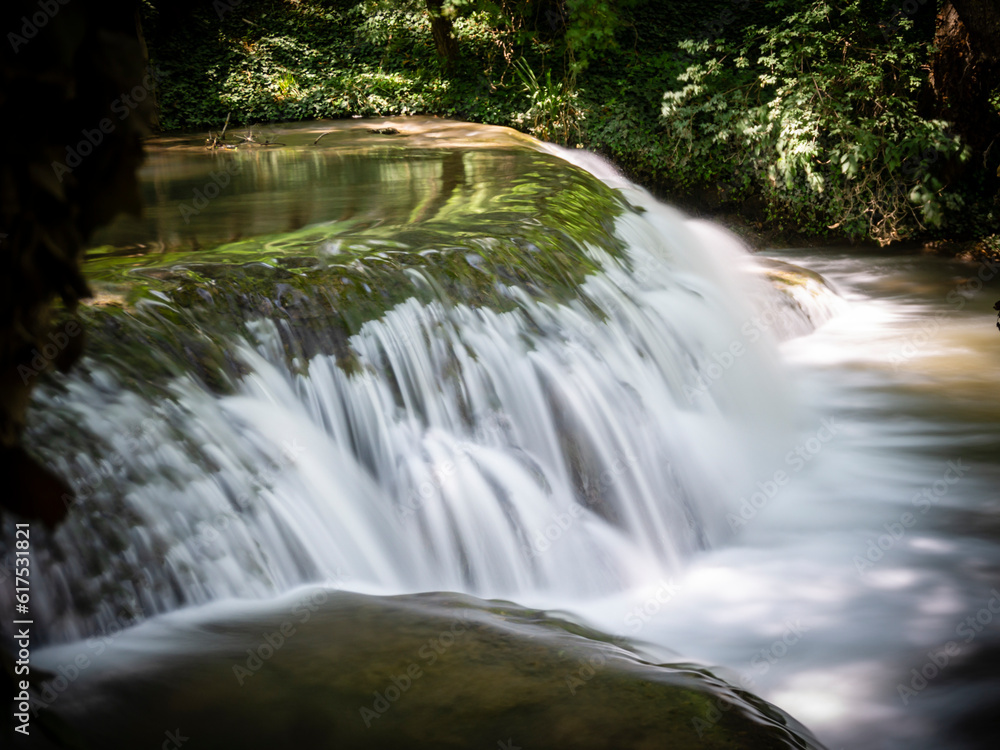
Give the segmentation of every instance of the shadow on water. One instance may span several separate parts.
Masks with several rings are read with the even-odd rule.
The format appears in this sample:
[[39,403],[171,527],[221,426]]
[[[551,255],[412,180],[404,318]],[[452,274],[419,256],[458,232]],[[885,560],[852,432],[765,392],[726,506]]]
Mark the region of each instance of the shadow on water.
[[95,639],[49,651],[43,664],[58,674],[73,674],[70,687],[49,683],[37,707],[57,713],[89,747],[155,747],[169,740],[190,748],[260,747],[360,748],[523,747],[635,748],[670,747],[789,749],[821,748],[803,727],[781,711],[689,664],[659,665],[589,629],[505,602],[485,602],[451,593],[399,597],[370,597],[309,587],[264,604],[226,603],[209,608],[196,622],[168,616],[109,641]]
[[[591,155],[559,151],[502,129],[414,118],[408,120],[274,126],[285,146],[207,152],[198,138],[161,138],[144,170],[148,215],[107,229],[87,261],[99,298],[84,314],[92,333],[89,357],[77,374],[47,378],[38,389],[30,445],[73,481],[78,499],[64,528],[33,543],[33,568],[46,586],[33,594],[40,665],[56,674],[35,689],[58,693],[51,710],[105,747],[120,737],[152,745],[190,731],[190,746],[380,746],[819,747],[783,710],[809,725],[830,748],[960,750],[986,746],[999,620],[963,626],[986,608],[998,582],[996,352],[990,305],[997,291],[972,284],[977,268],[902,255],[786,252],[756,263],[726,233],[661,206]],[[458,611],[471,617],[466,636],[430,661]],[[923,688],[911,681],[952,642],[947,664]],[[58,689],[59,674],[82,655],[89,663]]]

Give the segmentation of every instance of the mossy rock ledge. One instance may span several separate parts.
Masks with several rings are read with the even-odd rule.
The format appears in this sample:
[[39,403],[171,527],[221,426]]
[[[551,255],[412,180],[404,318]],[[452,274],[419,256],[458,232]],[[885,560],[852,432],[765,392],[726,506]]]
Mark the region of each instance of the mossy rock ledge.
[[[309,587],[268,602],[218,603],[196,613],[180,612],[150,621],[114,639],[102,655],[82,643],[53,647],[41,652],[38,666],[55,671],[84,652],[91,662],[49,707],[79,734],[84,747],[160,747],[168,731],[184,736],[183,748],[483,748],[684,748],[718,749],[823,748],[804,727],[780,710],[690,664],[656,665],[615,639],[545,613],[456,594],[431,594],[379,597]],[[50,747],[40,737],[33,746]]]

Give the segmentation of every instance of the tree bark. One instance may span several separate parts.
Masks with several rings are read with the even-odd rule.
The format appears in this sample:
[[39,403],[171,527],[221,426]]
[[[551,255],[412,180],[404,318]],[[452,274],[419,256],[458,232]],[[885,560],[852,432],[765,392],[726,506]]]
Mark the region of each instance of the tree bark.
[[[151,70],[149,54],[142,23],[140,9],[135,9],[135,32],[143,62],[144,68],[147,72]],[[160,128],[159,121],[159,99],[156,88],[155,84],[150,87],[149,96],[151,103],[148,116],[149,118],[149,124],[152,131],[158,132]]]
[[[1000,143],[993,145],[1000,137],[1000,116],[990,102],[991,95],[1000,85],[1000,8],[994,0],[947,0],[938,14],[929,82],[933,93],[932,115],[954,123],[955,130],[964,137],[975,152],[987,156],[992,152],[1000,152]],[[996,154],[991,161],[998,160]]]
[[425,0],[431,20],[431,26],[432,34],[438,55],[447,68],[452,67],[458,58],[458,44],[453,32],[453,22],[443,14],[443,0]]

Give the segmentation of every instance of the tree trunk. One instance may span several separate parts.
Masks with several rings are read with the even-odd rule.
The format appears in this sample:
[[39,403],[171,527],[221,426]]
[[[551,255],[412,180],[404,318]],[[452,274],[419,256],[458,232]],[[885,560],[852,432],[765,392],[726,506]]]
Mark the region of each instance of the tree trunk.
[[[150,71],[151,67],[148,49],[143,29],[140,10],[137,8],[135,12],[135,32],[143,62],[145,71]],[[159,132],[159,99],[157,95],[155,82],[150,88],[149,95],[151,102],[149,113],[149,124],[152,131]]]
[[443,0],[426,0],[428,11],[430,15],[432,33],[436,48],[439,56],[447,68],[451,68],[458,58],[458,44],[453,32],[453,25],[451,20],[443,15]]
[[932,116],[953,122],[955,130],[964,137],[977,154],[987,156],[990,162],[997,162],[1000,143],[993,144],[1000,138],[1000,117],[990,102],[991,95],[1000,85],[1000,8],[994,0],[946,0],[938,15],[929,81],[933,94]]

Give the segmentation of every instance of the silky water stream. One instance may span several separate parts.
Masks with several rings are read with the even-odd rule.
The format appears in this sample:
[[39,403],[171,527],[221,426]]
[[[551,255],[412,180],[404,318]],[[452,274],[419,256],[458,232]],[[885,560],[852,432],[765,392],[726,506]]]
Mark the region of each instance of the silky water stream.
[[[35,717],[51,736],[60,730],[95,746],[302,747],[496,746],[942,748],[991,747],[1000,593],[996,468],[996,332],[990,318],[992,268],[901,254],[787,251],[754,258],[728,233],[662,205],[590,154],[555,149],[500,129],[415,118],[387,123],[340,123],[317,143],[319,125],[282,127],[280,148],[209,153],[184,138],[159,139],[144,170],[148,214],[110,229],[87,260],[98,302],[85,312],[91,352],[78,371],[40,384],[28,441],[77,491],[68,520],[55,532],[33,531],[34,664],[51,678],[37,685]],[[8,612],[14,589],[5,579],[0,592]]]

